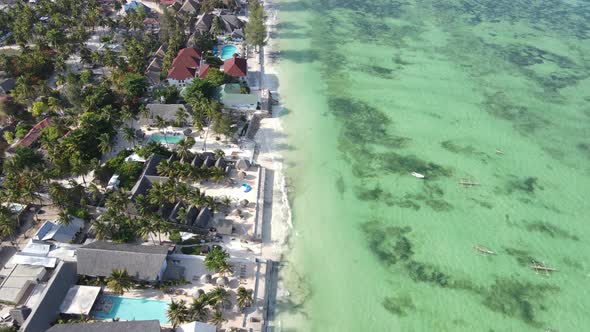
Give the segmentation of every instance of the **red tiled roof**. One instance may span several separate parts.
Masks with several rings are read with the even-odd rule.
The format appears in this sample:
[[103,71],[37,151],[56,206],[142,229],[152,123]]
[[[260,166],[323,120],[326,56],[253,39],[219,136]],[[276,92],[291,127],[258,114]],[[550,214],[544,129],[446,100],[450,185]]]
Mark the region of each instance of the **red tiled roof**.
[[28,147],[34,143],[39,137],[41,133],[42,130],[46,127],[50,125],[50,123],[49,118],[46,118],[35,125],[17,144],[17,146],[21,146]]
[[192,48],[184,48],[179,51],[176,58],[180,58],[189,57],[195,58],[200,60],[202,55],[201,51],[191,47]]
[[170,6],[174,4],[175,4],[176,0],[160,0],[160,5],[166,6]]
[[247,76],[247,60],[244,58],[239,58],[235,53],[232,58],[225,60],[223,68],[225,73],[230,76],[235,77],[242,77]]
[[208,64],[204,64],[204,65],[200,67],[199,72],[199,76],[200,78],[204,78],[207,74],[210,67]]
[[166,79],[185,80],[196,77],[195,76],[196,68],[189,68],[180,66],[178,67],[173,67],[169,72]]
[[144,18],[143,24],[146,25],[158,25],[159,27],[159,21],[157,19],[153,18],[146,18],[145,20]]
[[[172,67],[168,73],[167,78],[172,78],[178,80],[182,80],[194,77],[196,70],[199,66],[201,58],[201,52],[194,48],[185,48],[179,51],[175,59],[173,60]],[[187,76],[192,74],[192,76]]]

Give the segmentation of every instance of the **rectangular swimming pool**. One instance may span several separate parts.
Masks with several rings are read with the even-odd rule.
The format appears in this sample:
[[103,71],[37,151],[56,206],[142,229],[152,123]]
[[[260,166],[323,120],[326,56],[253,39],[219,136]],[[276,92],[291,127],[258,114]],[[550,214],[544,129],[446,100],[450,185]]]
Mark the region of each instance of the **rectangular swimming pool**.
[[[168,320],[166,314],[169,302],[164,301],[122,297],[116,296],[104,295],[99,298],[99,303],[95,304],[95,308],[101,309],[101,306],[104,311],[92,310],[91,316],[101,319],[109,319],[118,318],[125,321],[132,320],[151,320],[155,319],[159,320],[161,324],[167,324]],[[107,312],[106,312],[109,308],[111,309]]]
[[177,136],[171,135],[151,134],[149,138],[150,141],[154,141],[159,143],[168,144],[175,144],[179,142],[184,139],[184,135]]

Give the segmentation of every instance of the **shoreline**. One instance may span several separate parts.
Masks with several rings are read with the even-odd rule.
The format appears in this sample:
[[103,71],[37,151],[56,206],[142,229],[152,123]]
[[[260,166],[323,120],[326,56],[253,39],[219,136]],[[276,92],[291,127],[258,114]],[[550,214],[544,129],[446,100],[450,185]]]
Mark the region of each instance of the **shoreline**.
[[265,326],[281,326],[280,322],[274,321],[277,316],[276,305],[278,299],[288,293],[280,279],[280,266],[284,264],[285,255],[293,227],[292,220],[292,213],[288,193],[287,183],[285,175],[283,155],[281,153],[281,146],[289,146],[281,120],[283,113],[283,106],[281,102],[277,57],[278,41],[274,38],[278,21],[278,10],[272,0],[263,0],[263,5],[267,14],[265,23],[267,28],[267,44],[263,47],[262,51],[254,56],[260,75],[259,89],[269,89],[278,104],[272,106],[272,116],[260,120],[260,126],[254,138],[259,152],[255,162],[266,169],[266,179],[265,198],[263,206],[262,239],[261,258],[273,260],[277,268],[273,270],[268,283],[272,289],[267,289]]
[[[291,210],[287,194],[286,180],[284,175],[283,158],[279,147],[284,143],[285,132],[280,119],[283,109],[280,103],[272,106],[272,116],[261,120],[259,128],[254,138],[259,150],[256,162],[267,169],[267,185],[266,190],[271,192],[267,193],[265,201],[271,204],[264,204],[265,214],[263,225],[263,235],[262,256],[274,260],[280,260],[284,251],[283,246],[287,243],[292,229]],[[264,5],[267,15],[266,23],[268,36],[267,45],[262,48],[262,65],[263,75],[259,89],[268,89],[278,100],[279,95],[278,74],[275,61],[270,61],[266,59],[272,59],[273,53],[277,46],[277,41],[271,37],[276,32],[277,16],[277,10],[272,1],[264,0]],[[259,67],[260,56],[256,62]]]

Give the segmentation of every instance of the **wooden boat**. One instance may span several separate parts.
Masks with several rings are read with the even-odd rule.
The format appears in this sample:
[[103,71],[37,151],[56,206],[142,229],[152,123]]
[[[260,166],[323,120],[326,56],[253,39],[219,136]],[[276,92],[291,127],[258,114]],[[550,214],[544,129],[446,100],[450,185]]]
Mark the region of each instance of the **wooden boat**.
[[426,177],[422,174],[416,172],[412,172],[411,175],[417,178],[418,178],[422,179]]
[[531,268],[536,271],[550,271],[548,272],[558,271],[558,269],[557,268],[547,267],[543,265],[532,265]]
[[474,248],[475,249],[480,252],[486,254],[493,255],[497,254],[495,252],[478,245],[475,245]]
[[464,186],[476,186],[480,185],[480,183],[467,180],[468,179],[461,179],[458,183]]

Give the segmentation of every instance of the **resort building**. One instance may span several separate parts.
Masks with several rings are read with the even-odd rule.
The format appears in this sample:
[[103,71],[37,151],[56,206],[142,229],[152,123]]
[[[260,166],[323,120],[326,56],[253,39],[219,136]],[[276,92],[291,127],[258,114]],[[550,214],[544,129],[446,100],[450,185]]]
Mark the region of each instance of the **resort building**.
[[[183,202],[178,201],[173,203],[165,203],[156,212],[171,223],[175,223],[180,228],[196,232],[207,232],[209,228],[218,224],[221,226],[228,225],[214,219],[214,213],[207,207],[186,206]],[[138,195],[147,196],[154,183],[163,183],[168,181],[169,177],[159,176],[157,172],[157,167],[159,163],[165,160],[174,161],[179,161],[174,155],[167,159],[163,156],[153,154],[146,162],[141,176],[131,190],[130,198],[133,202]],[[227,166],[223,158],[215,159],[213,153],[205,152],[206,153],[196,154],[194,158],[186,162],[194,166],[206,168],[211,167],[220,167],[225,170]],[[178,220],[178,211],[183,208],[188,212],[182,220]],[[128,208],[130,214],[136,214],[132,203]],[[231,223],[229,227],[231,231]]]
[[179,51],[175,59],[173,60],[171,68],[168,73],[167,78],[168,83],[177,87],[178,88],[182,88],[190,84],[197,74],[201,60],[201,52],[194,48],[184,48]]
[[217,15],[210,13],[204,13],[197,21],[195,25],[195,34],[202,34],[207,32],[216,35],[230,35],[236,30],[243,29],[245,25],[236,15]]
[[74,217],[70,217],[70,222],[66,225],[62,223],[55,221],[47,221],[41,226],[37,232],[33,237],[33,241],[41,242],[43,241],[52,242],[69,243],[73,241],[78,233],[82,230],[84,226],[84,222],[82,219]]
[[220,87],[218,91],[218,96],[219,102],[223,105],[225,109],[245,111],[256,111],[258,104],[258,95],[253,93],[241,93],[241,85],[233,83],[233,84],[228,83]]
[[205,323],[195,321],[189,323],[183,324],[177,327],[175,331],[176,332],[216,332],[217,330],[216,326]]
[[248,68],[246,59],[239,57],[236,53],[232,57],[224,61],[223,67],[223,71],[227,76],[242,78],[247,76]]
[[193,15],[198,14],[200,8],[200,4],[196,1],[190,0],[185,0],[181,7],[180,6],[179,12],[190,15]]
[[37,332],[47,330],[58,317],[60,313],[59,309],[70,288],[75,285],[77,279],[75,262],[65,262],[61,261],[50,273],[49,280],[41,282],[35,286],[27,300],[21,305],[11,311],[11,316],[21,327],[19,331],[24,332]]
[[154,18],[149,17],[143,20],[143,22],[145,31],[153,33],[158,33],[160,30],[160,24],[158,20]]
[[146,107],[148,114],[146,118],[143,114],[139,120],[140,126],[155,126],[156,124],[155,120],[157,116],[161,117],[165,121],[169,123],[175,123],[177,119],[177,112],[178,114],[180,109],[185,114],[184,119],[185,124],[192,124],[191,109],[189,105],[183,104],[147,104]]
[[21,139],[14,143],[10,146],[9,150],[13,150],[17,147],[29,147],[37,141],[41,134],[44,128],[50,125],[50,121],[49,118],[45,118],[33,126],[25,136]]
[[82,323],[56,324],[45,332],[161,332],[160,322],[157,320],[147,320],[139,321],[116,321],[104,322]]
[[32,291],[35,286],[45,278],[47,271],[43,266],[21,265],[17,265],[6,273],[6,269],[2,270],[2,273],[8,275],[2,276],[3,280],[0,286],[0,300],[2,303],[21,304]]
[[82,275],[96,277],[105,277],[110,275],[114,269],[125,269],[134,279],[152,282],[162,281],[167,265],[166,260],[169,250],[167,246],[153,246],[106,242],[102,241],[97,241],[80,247],[77,251],[77,274]]

